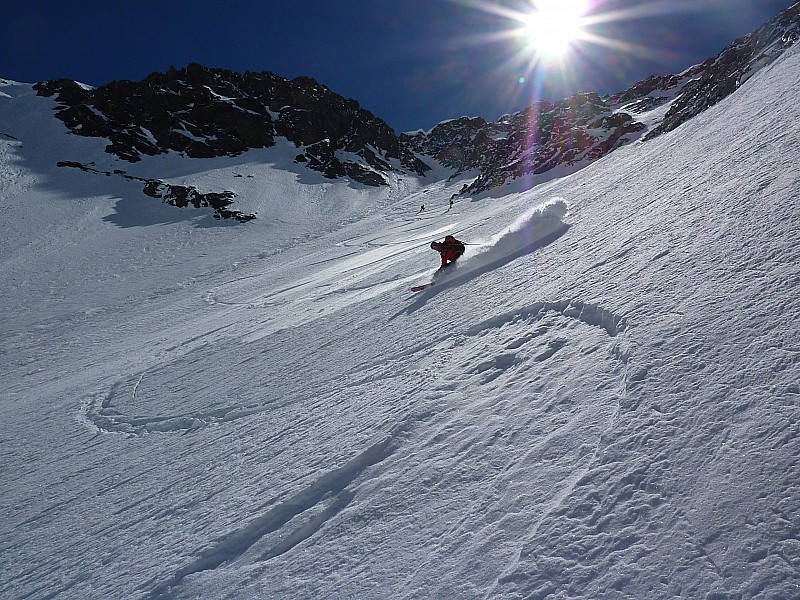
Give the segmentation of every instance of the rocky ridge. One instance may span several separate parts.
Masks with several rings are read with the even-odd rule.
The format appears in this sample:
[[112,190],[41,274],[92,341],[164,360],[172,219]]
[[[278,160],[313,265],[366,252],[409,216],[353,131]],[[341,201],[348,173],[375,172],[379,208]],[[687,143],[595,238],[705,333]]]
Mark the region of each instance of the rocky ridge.
[[581,93],[555,103],[544,101],[535,104],[520,112],[502,117],[496,122],[488,123],[478,118],[464,118],[439,124],[427,133],[418,133],[402,139],[419,154],[431,156],[458,173],[477,171],[477,177],[459,192],[463,195],[473,195],[504,184],[512,179],[543,174],[559,167],[564,171],[579,168],[583,163],[600,158],[645,129],[644,125],[635,121],[630,114],[614,111],[610,105],[595,93]]
[[[461,189],[459,195],[474,195],[508,183],[517,178],[542,176],[555,169],[562,175],[577,170],[602,157],[620,146],[638,139],[649,140],[676,127],[733,93],[745,80],[777,58],[785,49],[800,39],[800,1],[750,34],[738,39],[719,54],[678,74],[648,77],[622,92],[604,98],[594,93],[581,93],[554,103],[543,101],[511,115],[505,115],[495,122],[488,122],[478,117],[465,117],[441,123],[429,131],[402,136],[403,141],[419,154],[432,157],[459,173],[474,171],[476,178]],[[671,104],[663,116],[646,125],[638,116],[667,103]]]
[[209,207],[214,209],[214,219],[234,219],[240,222],[245,222],[255,219],[256,215],[252,213],[248,214],[227,208],[233,203],[235,195],[232,191],[203,193],[193,186],[186,186],[170,184],[158,179],[148,179],[130,175],[119,169],[110,172],[98,169],[91,164],[87,165],[73,161],[59,161],[56,166],[61,167],[77,168],[85,172],[109,177],[118,176],[129,181],[139,181],[144,183],[143,193],[153,198],[161,199],[164,203],[181,208],[185,207],[190,204],[196,208]]
[[[144,156],[173,151],[195,158],[235,155],[250,149],[274,146],[276,137],[284,137],[299,149],[295,161],[332,179],[344,177],[369,186],[386,185],[391,173],[408,172],[423,176],[430,168],[425,161],[436,160],[458,174],[476,174],[457,195],[475,195],[526,177],[531,185],[544,176],[561,176],[577,170],[637,138],[646,141],[673,129],[733,93],[744,81],[776,58],[800,38],[800,1],[753,32],[740,38],[716,56],[677,75],[651,76],[616,94],[604,97],[587,91],[556,102],[542,101],[490,123],[480,117],[463,117],[440,123],[430,131],[398,135],[383,121],[352,100],[344,98],[309,77],[286,79],[268,72],[243,74],[196,65],[151,74],[141,82],[119,81],[94,89],[66,79],[41,82],[34,87],[40,95],[57,97],[56,115],[75,134],[109,139],[107,152],[132,163]],[[219,216],[250,219],[224,207],[233,200],[227,196],[210,200],[220,206]],[[205,202],[199,195],[179,192],[174,204]],[[160,186],[159,197],[175,196]],[[649,112],[669,103],[662,111]]]
[[387,172],[406,170],[420,175],[430,168],[401,145],[393,130],[383,121],[359,105],[357,101],[344,98],[307,76],[289,80],[269,72],[240,74],[231,71],[191,64],[185,69],[170,68],[166,73],[153,73],[140,82],[116,81],[97,88],[91,88],[67,79],[46,81],[34,85],[39,96],[55,96],[58,103],[56,115],[75,135],[108,138],[107,152],[129,162],[138,162],[143,154],[151,156],[172,151],[194,158],[205,158],[237,155],[249,149],[272,147],[276,137],[286,138],[298,148],[297,161],[329,178],[348,177],[354,181],[370,186],[385,185]]
[[705,62],[699,76],[686,85],[681,95],[671,106],[661,123],[645,136],[645,141],[673,129],[717,103],[732,93],[753,74],[771,63],[789,47],[800,40],[800,1],[796,3],[751,33],[737,39],[714,58]]

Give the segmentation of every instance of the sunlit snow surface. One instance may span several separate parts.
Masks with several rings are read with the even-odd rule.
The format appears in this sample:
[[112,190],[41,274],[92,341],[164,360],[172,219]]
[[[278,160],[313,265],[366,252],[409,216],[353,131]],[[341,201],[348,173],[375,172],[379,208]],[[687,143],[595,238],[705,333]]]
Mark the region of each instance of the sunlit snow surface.
[[[800,594],[800,483],[797,476],[800,385],[800,203],[800,104],[800,53],[791,51],[723,102],[672,133],[622,149],[574,175],[500,198],[448,200],[464,181],[403,176],[381,191],[328,181],[291,164],[291,148],[280,147],[213,162],[157,156],[133,165],[113,162],[100,141],[67,135],[58,121],[41,116],[53,106],[23,85],[0,86],[0,200],[4,216],[0,241],[0,597],[20,598],[409,598],[797,598]],[[136,182],[54,167],[58,160],[95,160],[97,167],[237,193],[239,209],[259,216],[248,224],[218,223],[208,211],[168,207],[144,196]],[[428,244],[450,232],[471,245],[456,269],[415,295],[409,287],[430,280],[439,260]]]

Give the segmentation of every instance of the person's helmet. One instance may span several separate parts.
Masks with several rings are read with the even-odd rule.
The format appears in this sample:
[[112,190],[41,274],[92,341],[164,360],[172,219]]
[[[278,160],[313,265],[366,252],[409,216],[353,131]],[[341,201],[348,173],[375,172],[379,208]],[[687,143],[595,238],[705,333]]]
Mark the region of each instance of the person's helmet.
[[438,243],[436,241],[432,241],[430,245],[431,249],[433,249],[435,250]]

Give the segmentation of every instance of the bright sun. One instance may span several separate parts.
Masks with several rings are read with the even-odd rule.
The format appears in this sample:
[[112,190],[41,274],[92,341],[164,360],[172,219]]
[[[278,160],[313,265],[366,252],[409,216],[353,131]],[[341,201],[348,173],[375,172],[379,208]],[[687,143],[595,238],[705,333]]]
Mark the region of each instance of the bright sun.
[[563,54],[569,47],[571,42],[581,36],[584,15],[588,7],[588,0],[537,0],[533,3],[536,11],[525,17],[523,33],[531,46],[537,50],[541,55],[554,58]]

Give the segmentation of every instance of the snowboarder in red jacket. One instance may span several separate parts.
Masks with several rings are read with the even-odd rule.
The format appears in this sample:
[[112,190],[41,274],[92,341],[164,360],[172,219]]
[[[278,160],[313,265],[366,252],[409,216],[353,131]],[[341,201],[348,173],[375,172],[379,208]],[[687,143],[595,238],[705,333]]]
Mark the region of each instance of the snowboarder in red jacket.
[[449,235],[445,237],[443,242],[434,241],[430,245],[432,249],[440,253],[442,262],[440,269],[441,270],[456,261],[459,257],[463,255],[465,251],[465,247],[464,243],[458,240],[453,235]]

